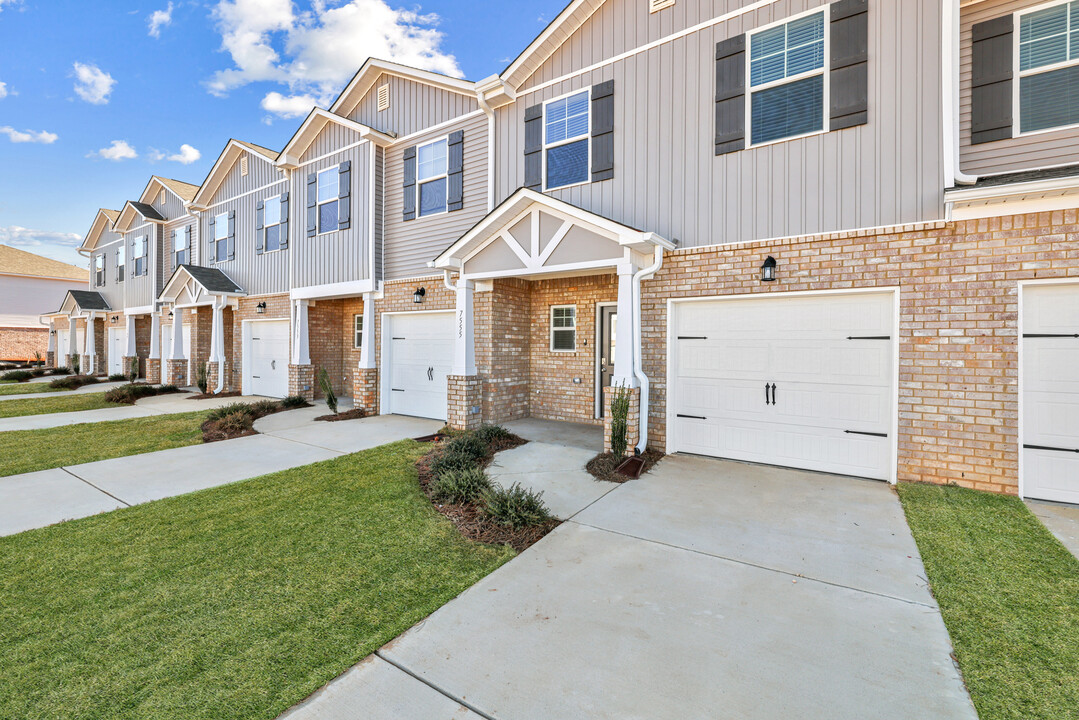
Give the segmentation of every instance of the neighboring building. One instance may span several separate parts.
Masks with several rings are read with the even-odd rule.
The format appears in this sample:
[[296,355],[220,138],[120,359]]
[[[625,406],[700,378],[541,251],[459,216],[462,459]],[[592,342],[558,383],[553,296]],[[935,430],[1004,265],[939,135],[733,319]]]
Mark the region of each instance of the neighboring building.
[[41,323],[41,310],[54,304],[56,298],[69,289],[82,289],[86,288],[87,270],[5,245],[0,245],[0,361],[20,361],[33,360],[38,355],[45,360],[49,344],[49,328]]
[[[336,390],[371,411],[443,418],[459,428],[529,416],[577,422],[605,422],[604,388],[625,384],[632,394],[630,432],[655,448],[881,479],[945,482],[1051,500],[1079,502],[1079,134],[1079,2],[1012,0],[732,0],[721,4],[673,0],[574,0],[502,74],[473,83],[376,60],[367,62],[328,110],[313,110],[280,154],[232,140],[184,212],[197,219],[190,259],[135,308],[151,327],[170,313],[192,318],[192,330],[171,344],[168,366],[208,362],[218,387],[270,394],[316,394],[315,373],[325,367]],[[133,348],[160,377],[161,335]],[[129,204],[119,224],[169,224],[180,208],[155,220]]]

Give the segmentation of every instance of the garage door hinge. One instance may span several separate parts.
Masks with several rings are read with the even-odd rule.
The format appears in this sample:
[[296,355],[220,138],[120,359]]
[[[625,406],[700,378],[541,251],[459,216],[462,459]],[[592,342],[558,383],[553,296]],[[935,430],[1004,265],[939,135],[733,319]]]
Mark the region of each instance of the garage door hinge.
[[1079,334],[1024,334],[1023,337],[1026,338],[1074,338],[1079,339]]
[[677,340],[706,340],[709,338],[702,336],[678,336]]
[[885,433],[879,433],[848,430],[843,431],[847,434],[875,437],[886,438],[889,436]]
[[390,339],[395,340],[404,340],[407,338],[401,337],[393,337]]
[[707,418],[702,416],[687,415],[683,414],[678,414],[677,417],[679,418],[694,419],[703,420],[707,420]]
[[404,390],[402,389],[398,389],[394,388],[390,390],[393,392],[404,392]]
[[1063,448],[1047,446],[1029,445],[1024,444],[1024,449],[1042,450],[1060,452],[1079,453],[1079,449]]
[[891,336],[848,336],[847,339],[850,340],[880,340],[887,341],[891,340]]

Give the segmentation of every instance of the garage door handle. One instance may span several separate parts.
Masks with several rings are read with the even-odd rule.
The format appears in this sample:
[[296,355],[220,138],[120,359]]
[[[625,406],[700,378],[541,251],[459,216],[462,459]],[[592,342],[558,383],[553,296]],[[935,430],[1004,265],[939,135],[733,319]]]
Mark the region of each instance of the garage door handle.
[[872,432],[858,431],[846,430],[845,433],[854,435],[874,437],[886,438],[889,436],[885,433],[878,433]]
[[764,387],[765,391],[766,405],[770,405],[770,384],[766,382]]
[[428,370],[428,377],[429,381],[433,381],[433,367],[429,367]]
[[276,369],[276,360],[271,360],[271,367],[272,369]]

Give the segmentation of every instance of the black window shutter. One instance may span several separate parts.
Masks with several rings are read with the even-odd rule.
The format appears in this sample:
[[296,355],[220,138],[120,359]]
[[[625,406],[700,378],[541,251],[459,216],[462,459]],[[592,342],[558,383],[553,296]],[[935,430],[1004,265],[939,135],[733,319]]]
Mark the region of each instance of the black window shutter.
[[972,99],[971,144],[979,144],[1011,138],[1013,134],[1013,42],[1014,24],[1012,15],[1007,15],[974,25],[972,29]]
[[404,150],[403,163],[404,182],[402,187],[403,191],[403,217],[404,221],[414,220],[416,216],[416,190],[417,168],[417,150],[414,145]]
[[209,217],[209,230],[207,238],[208,245],[209,259],[211,263],[216,262],[217,255],[216,250],[216,231],[215,233],[216,216],[212,214]]
[[185,260],[186,264],[194,264],[193,225],[188,225],[186,228],[186,247]]
[[614,79],[593,86],[591,96],[591,109],[592,163],[591,178],[593,182],[611,179],[614,177]]
[[448,179],[447,200],[448,212],[457,211],[463,209],[463,145],[464,135],[463,131],[459,130],[450,134],[448,140]]
[[746,145],[745,111],[746,95],[745,81],[746,69],[746,35],[742,34],[717,43],[716,50],[715,140],[715,155],[721,155],[743,150]]
[[347,160],[339,164],[339,203],[338,207],[339,219],[339,229],[342,230],[350,228],[350,214],[351,204],[350,200],[351,190],[351,161]]
[[227,249],[227,256],[228,260],[233,260],[235,256],[235,239],[236,215],[235,210],[230,210],[228,214],[228,226]]
[[306,236],[311,237],[315,236],[317,232],[317,174],[312,173],[307,176],[307,215]]
[[868,37],[869,27],[868,0],[840,0],[831,5],[830,36],[830,130],[838,130],[868,123]]
[[281,220],[280,231],[280,248],[284,249],[288,247],[289,229],[289,192],[285,191],[280,197],[280,216]]
[[539,104],[527,108],[525,112],[525,144],[524,148],[525,162],[525,186],[530,189],[541,192],[543,183],[542,172],[543,128],[543,105]]
[[264,249],[265,242],[264,209],[264,201],[260,200],[256,206],[256,239],[255,246],[256,254],[262,254]]

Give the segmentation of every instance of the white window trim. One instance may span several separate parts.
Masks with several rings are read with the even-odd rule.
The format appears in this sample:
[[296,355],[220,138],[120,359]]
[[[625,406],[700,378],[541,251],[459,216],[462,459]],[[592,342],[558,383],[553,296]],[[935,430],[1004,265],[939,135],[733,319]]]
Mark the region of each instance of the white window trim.
[[[116,261],[117,279],[118,283],[123,282],[127,279],[126,264],[127,259],[126,254],[126,242],[123,242],[116,252],[117,262]],[[123,277],[119,277],[119,272],[121,268],[124,270]]]
[[181,252],[176,250],[175,236],[178,232],[183,239],[185,246],[183,252],[187,253],[187,264],[190,264],[191,258],[191,243],[188,241],[187,230],[189,226],[182,226],[172,230],[173,237],[169,239],[173,247],[171,252],[174,265],[179,266],[177,255]]
[[[592,88],[578,88],[578,89],[544,101],[541,120],[542,144],[542,174],[543,192],[558,191],[589,184],[591,183],[592,167],[591,125],[592,117]],[[581,93],[587,93],[588,99],[588,126],[584,136],[579,136],[554,143],[548,144],[546,140],[546,129],[547,109],[550,104]],[[552,188],[548,186],[547,159],[548,150],[554,148],[577,142],[583,139],[587,141],[586,159],[587,165],[585,181],[563,185]]]
[[[430,218],[449,213],[448,189],[449,163],[449,134],[417,145],[416,150],[416,219]],[[444,141],[446,148],[446,172],[443,174],[426,178],[421,181],[419,173],[419,152],[421,148],[436,144]],[[438,180],[444,178],[447,180],[446,206],[444,210],[427,214],[421,214],[420,196],[421,185]]]
[[353,328],[354,336],[354,342],[353,349],[362,349],[363,319],[363,314],[354,314]]
[[105,253],[95,255],[94,261],[95,269],[94,267],[95,287],[103,287],[105,284]]
[[[264,221],[263,228],[264,235],[263,240],[263,255],[271,254],[279,252],[288,248],[282,248],[280,244],[281,240],[279,236],[279,245],[277,249],[273,250],[266,250],[266,231],[273,226],[280,226],[282,222],[279,215],[279,221],[273,225],[267,225]],[[281,194],[263,199],[264,213],[264,219],[265,217],[265,208],[267,204],[272,201],[273,202],[281,203]]]
[[[227,243],[228,237],[228,219],[229,213],[227,212],[214,214],[214,227],[211,239],[213,246],[211,264],[223,263],[228,261],[228,257],[227,246],[224,259],[218,259],[218,246],[222,241]],[[223,227],[223,237],[218,238],[218,228]],[[221,222],[221,218],[224,218],[224,222]]]
[[133,276],[137,277],[141,277],[149,273],[148,259],[149,249],[148,237],[144,235],[136,236],[134,244],[137,253],[141,244],[142,254],[138,255],[133,252],[132,257],[133,268],[137,268],[137,260],[144,260],[145,272]]
[[[324,205],[334,202],[340,203],[340,163],[316,171],[316,225],[317,229],[316,236],[320,236],[332,234],[340,231],[339,208],[338,209],[338,226],[330,230],[323,231],[321,225],[321,215],[320,208]],[[337,198],[333,200],[321,201],[318,200],[318,190],[319,192],[318,177],[324,173],[332,170],[337,173],[338,181],[338,191]]]
[[[577,311],[577,306],[573,304],[551,305],[549,316],[549,350],[553,353],[573,353],[577,352],[577,338],[578,334]],[[562,331],[573,330],[574,346],[572,349],[555,349],[554,344],[554,338],[556,329]],[[573,328],[566,327],[556,328],[554,322],[555,311],[559,309],[573,309]]]
[[1021,83],[1023,78],[1079,65],[1079,57],[1073,60],[1065,61],[1024,71],[1020,71],[1021,61],[1020,55],[1021,47],[1021,20],[1023,16],[1063,5],[1067,5],[1073,0],[1055,0],[1036,6],[1022,9],[1013,13],[1013,79],[1012,98],[1013,138],[1033,136],[1079,128],[1078,123],[1022,132],[1021,103]]
[[[745,86],[746,90],[745,112],[746,148],[757,148],[829,133],[830,79],[829,65],[830,51],[830,16],[827,6],[819,6],[811,10],[796,14],[749,31],[746,36]],[[823,14],[823,62],[821,68],[778,80],[754,88],[751,84],[752,60],[752,38],[756,35],[779,26],[784,25],[816,14]],[[822,114],[822,126],[821,130],[776,139],[753,144],[752,103],[753,94],[813,77],[823,75]]]

